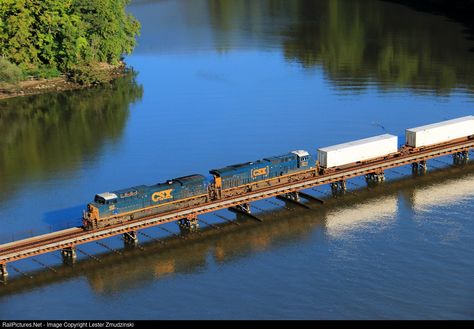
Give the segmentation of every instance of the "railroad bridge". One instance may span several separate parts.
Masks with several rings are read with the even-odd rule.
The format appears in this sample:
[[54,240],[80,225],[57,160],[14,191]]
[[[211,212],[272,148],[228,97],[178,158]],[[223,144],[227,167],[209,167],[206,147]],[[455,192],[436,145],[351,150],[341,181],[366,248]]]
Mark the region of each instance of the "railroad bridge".
[[197,226],[199,215],[223,209],[229,209],[246,215],[258,220],[260,219],[250,213],[250,203],[259,200],[274,197],[278,197],[305,207],[305,204],[300,202],[300,197],[308,199],[318,199],[300,191],[322,185],[330,184],[333,193],[343,193],[346,189],[346,179],[362,176],[366,178],[368,184],[378,183],[384,180],[384,171],[388,169],[407,165],[411,165],[414,172],[424,172],[427,168],[427,160],[448,155],[453,155],[454,163],[459,163],[468,160],[469,150],[474,149],[474,139],[464,139],[431,146],[425,149],[420,149],[409,152],[401,152],[397,156],[381,159],[366,163],[353,164],[342,169],[330,172],[303,180],[276,185],[265,189],[233,197],[217,200],[201,205],[173,211],[91,231],[86,231],[80,227],[75,227],[8,243],[0,246],[0,275],[4,280],[8,276],[7,263],[54,251],[60,250],[65,262],[74,260],[76,256],[76,246],[122,234],[126,243],[137,244],[137,230],[172,222],[177,222],[182,229],[194,230]]

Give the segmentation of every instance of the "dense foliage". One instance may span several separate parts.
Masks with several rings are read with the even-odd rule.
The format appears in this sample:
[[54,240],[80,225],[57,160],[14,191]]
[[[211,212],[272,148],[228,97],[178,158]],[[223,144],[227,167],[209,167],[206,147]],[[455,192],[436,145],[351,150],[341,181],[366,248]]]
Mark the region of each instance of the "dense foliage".
[[125,12],[125,8],[130,0],[0,0],[0,56],[17,65],[27,74],[34,75],[50,75],[59,71],[65,73],[70,72],[78,67],[89,67],[100,62],[115,64],[119,61],[122,55],[130,53],[135,45],[135,37],[139,32],[140,26],[137,20]]

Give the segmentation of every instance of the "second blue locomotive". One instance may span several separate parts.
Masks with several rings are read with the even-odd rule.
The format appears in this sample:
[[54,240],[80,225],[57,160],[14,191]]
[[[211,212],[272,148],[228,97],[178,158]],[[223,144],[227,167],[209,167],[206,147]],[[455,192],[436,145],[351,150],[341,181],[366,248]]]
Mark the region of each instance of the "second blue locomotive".
[[306,151],[302,150],[298,150],[283,155],[266,158],[256,161],[233,165],[218,169],[213,169],[209,172],[214,176],[215,187],[223,190],[235,188],[240,188],[251,185],[256,182],[262,181],[295,173],[295,172],[308,170],[315,167],[316,163],[315,159]]

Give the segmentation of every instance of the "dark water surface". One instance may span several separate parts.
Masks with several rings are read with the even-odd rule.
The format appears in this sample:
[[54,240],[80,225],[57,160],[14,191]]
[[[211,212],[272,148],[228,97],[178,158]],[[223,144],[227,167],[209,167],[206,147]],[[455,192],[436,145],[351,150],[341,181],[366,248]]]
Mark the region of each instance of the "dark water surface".
[[[406,128],[474,113],[474,46],[459,23],[384,1],[259,1],[227,0],[157,1],[133,1],[129,9],[143,24],[136,51],[125,60],[137,73],[99,89],[0,101],[0,242],[79,224],[82,209],[95,193],[141,184],[152,184],[185,174],[206,173],[208,169],[303,149],[315,154],[316,148],[388,132],[402,137]],[[313,210],[303,210],[274,199],[255,203],[255,212],[265,220],[261,223],[238,217],[238,226],[211,214],[202,216],[201,233],[183,238],[169,233],[179,233],[175,224],[149,229],[139,237],[144,249],[124,250],[119,236],[103,242],[117,254],[95,243],[80,247],[78,262],[73,267],[61,266],[57,252],[34,258],[56,269],[55,273],[28,259],[11,264],[9,281],[0,288],[0,319],[362,319],[371,318],[474,319],[474,220],[474,163],[455,168],[448,157],[429,162],[429,174],[413,178],[409,167],[387,171],[388,183],[369,189],[361,178],[349,180],[350,194],[332,199],[326,186],[307,192],[327,200],[324,205],[312,204]],[[222,210],[219,215],[232,220],[236,215]],[[101,262],[86,256],[95,253]],[[164,238],[163,242],[154,242],[151,238]]]

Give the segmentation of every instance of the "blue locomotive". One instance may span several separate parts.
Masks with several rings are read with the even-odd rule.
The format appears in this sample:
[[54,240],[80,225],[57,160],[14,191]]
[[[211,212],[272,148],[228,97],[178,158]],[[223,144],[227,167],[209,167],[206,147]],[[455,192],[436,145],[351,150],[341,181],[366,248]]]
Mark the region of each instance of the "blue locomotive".
[[214,169],[209,172],[214,178],[208,184],[205,177],[197,174],[173,179],[162,183],[150,186],[143,185],[117,191],[101,193],[96,195],[93,202],[89,203],[83,217],[83,227],[89,230],[122,223],[128,221],[154,215],[168,211],[202,204],[214,200],[257,190],[289,181],[307,178],[311,175],[316,175],[316,161],[307,151],[300,150],[279,156],[275,156],[252,162],[228,166],[220,169]]
[[244,185],[248,185],[258,181],[265,180],[309,169],[315,167],[315,160],[307,151],[299,150],[283,155],[266,158],[253,162],[249,162],[241,164],[232,165],[219,169],[212,169],[210,172],[214,177],[217,186],[219,186],[223,189],[227,189]]
[[85,229],[93,229],[121,223],[130,220],[137,219],[171,210],[194,205],[207,201],[207,188],[204,176],[196,174],[188,176],[172,179],[165,182],[150,186],[143,185],[115,191],[102,193],[96,195],[93,202],[88,204],[87,209],[84,213],[83,218],[83,225]]

